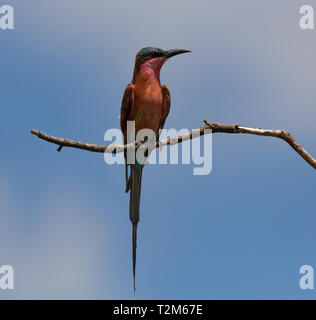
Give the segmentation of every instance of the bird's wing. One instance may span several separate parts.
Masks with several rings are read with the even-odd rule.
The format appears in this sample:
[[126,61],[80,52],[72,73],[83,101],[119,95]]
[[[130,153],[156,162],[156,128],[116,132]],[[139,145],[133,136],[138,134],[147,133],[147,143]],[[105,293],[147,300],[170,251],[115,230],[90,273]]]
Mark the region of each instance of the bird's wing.
[[164,126],[165,122],[170,110],[170,92],[168,87],[166,86],[168,85],[163,85],[162,88],[163,104],[162,109],[162,113],[159,126],[159,129],[162,129]]
[[127,121],[130,120],[130,115],[131,111],[134,101],[134,86],[131,82],[130,84],[128,84],[125,90],[122,100],[120,119],[120,121],[121,129],[124,136],[124,144],[126,144],[127,139],[126,135],[127,125]]
[[[127,142],[127,121],[130,120],[130,116],[131,112],[134,102],[134,86],[132,83],[128,84],[125,90],[122,100],[120,119],[120,123],[124,141],[124,144],[128,143]],[[129,188],[128,169],[127,158],[127,154],[125,150],[124,154],[126,161],[125,169],[126,185],[126,192],[128,192]]]

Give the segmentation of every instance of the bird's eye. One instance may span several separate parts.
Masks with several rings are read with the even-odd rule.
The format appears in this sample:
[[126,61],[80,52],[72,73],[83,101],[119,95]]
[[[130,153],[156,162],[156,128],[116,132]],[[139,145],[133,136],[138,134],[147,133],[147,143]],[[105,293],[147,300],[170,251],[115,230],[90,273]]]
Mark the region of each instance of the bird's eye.
[[151,54],[151,58],[155,58],[163,56],[161,55],[163,54],[159,52],[155,52]]

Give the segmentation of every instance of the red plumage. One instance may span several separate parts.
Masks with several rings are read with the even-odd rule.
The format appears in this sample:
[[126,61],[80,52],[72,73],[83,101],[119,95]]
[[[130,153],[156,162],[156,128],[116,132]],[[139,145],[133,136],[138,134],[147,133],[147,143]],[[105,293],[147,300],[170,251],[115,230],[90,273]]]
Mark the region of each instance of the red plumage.
[[[127,136],[127,121],[135,121],[135,136],[140,129],[152,129],[156,134],[157,140],[159,137],[159,129],[162,129],[170,109],[170,92],[166,85],[161,86],[160,81],[160,71],[162,66],[168,58],[177,54],[188,52],[187,50],[173,50],[165,51],[155,48],[144,48],[136,54],[136,58],[132,83],[128,84],[123,95],[120,120],[121,128],[123,135],[124,145],[129,140]],[[130,191],[130,219],[133,225],[133,234],[132,238],[133,246],[133,270],[134,290],[135,292],[136,247],[137,227],[139,219],[140,196],[143,165],[137,164],[130,164],[131,172],[130,177],[128,177],[128,164],[126,163],[125,171],[126,177],[126,192]],[[125,159],[127,158],[125,152]]]

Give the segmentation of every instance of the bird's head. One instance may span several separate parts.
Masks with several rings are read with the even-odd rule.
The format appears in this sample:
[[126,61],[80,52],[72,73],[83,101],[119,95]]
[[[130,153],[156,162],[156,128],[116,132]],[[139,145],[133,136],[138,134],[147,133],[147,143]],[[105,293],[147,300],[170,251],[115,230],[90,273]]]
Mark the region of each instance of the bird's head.
[[176,55],[189,52],[192,52],[188,50],[178,49],[167,50],[165,51],[161,49],[152,47],[147,47],[142,49],[137,53],[136,58],[136,62],[135,67],[145,70],[152,71],[159,77],[160,72],[161,68],[166,61],[170,58]]

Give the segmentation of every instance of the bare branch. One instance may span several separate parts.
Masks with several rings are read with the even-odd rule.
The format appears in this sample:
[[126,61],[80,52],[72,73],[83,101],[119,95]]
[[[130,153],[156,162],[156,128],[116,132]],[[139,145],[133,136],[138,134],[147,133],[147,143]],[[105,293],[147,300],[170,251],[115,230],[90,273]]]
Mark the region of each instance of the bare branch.
[[[237,134],[241,133],[258,135],[263,136],[269,136],[279,138],[285,141],[308,163],[316,170],[316,159],[311,156],[292,136],[290,133],[284,130],[271,130],[258,128],[254,128],[237,125],[227,124],[212,122],[206,119],[204,121],[205,125],[191,131],[182,135],[163,140],[156,143],[156,148],[168,145],[173,145],[201,136],[205,134],[221,132],[224,133],[230,133]],[[119,153],[125,150],[141,147],[139,142],[137,142],[125,145],[99,145],[86,143],[78,141],[55,137],[39,131],[32,129],[30,133],[37,136],[41,139],[59,146],[57,150],[60,151],[64,147],[69,147],[87,150],[92,152],[109,153]]]
[[30,133],[37,136],[41,139],[54,144],[59,145],[57,151],[60,152],[63,147],[68,147],[80,149],[89,151],[94,152],[105,153],[103,152],[112,153],[120,153],[130,148],[137,148],[140,144],[137,142],[131,144],[125,145],[99,145],[82,142],[79,141],[62,138],[55,137],[34,129],[32,129]]
[[221,124],[209,121],[206,119],[203,121],[215,132],[238,133],[252,134],[256,135],[265,136],[269,136],[279,138],[287,142],[301,157],[315,169],[316,169],[316,159],[311,156],[293,137],[290,133],[284,130],[273,130],[247,127],[238,125],[231,125]]

